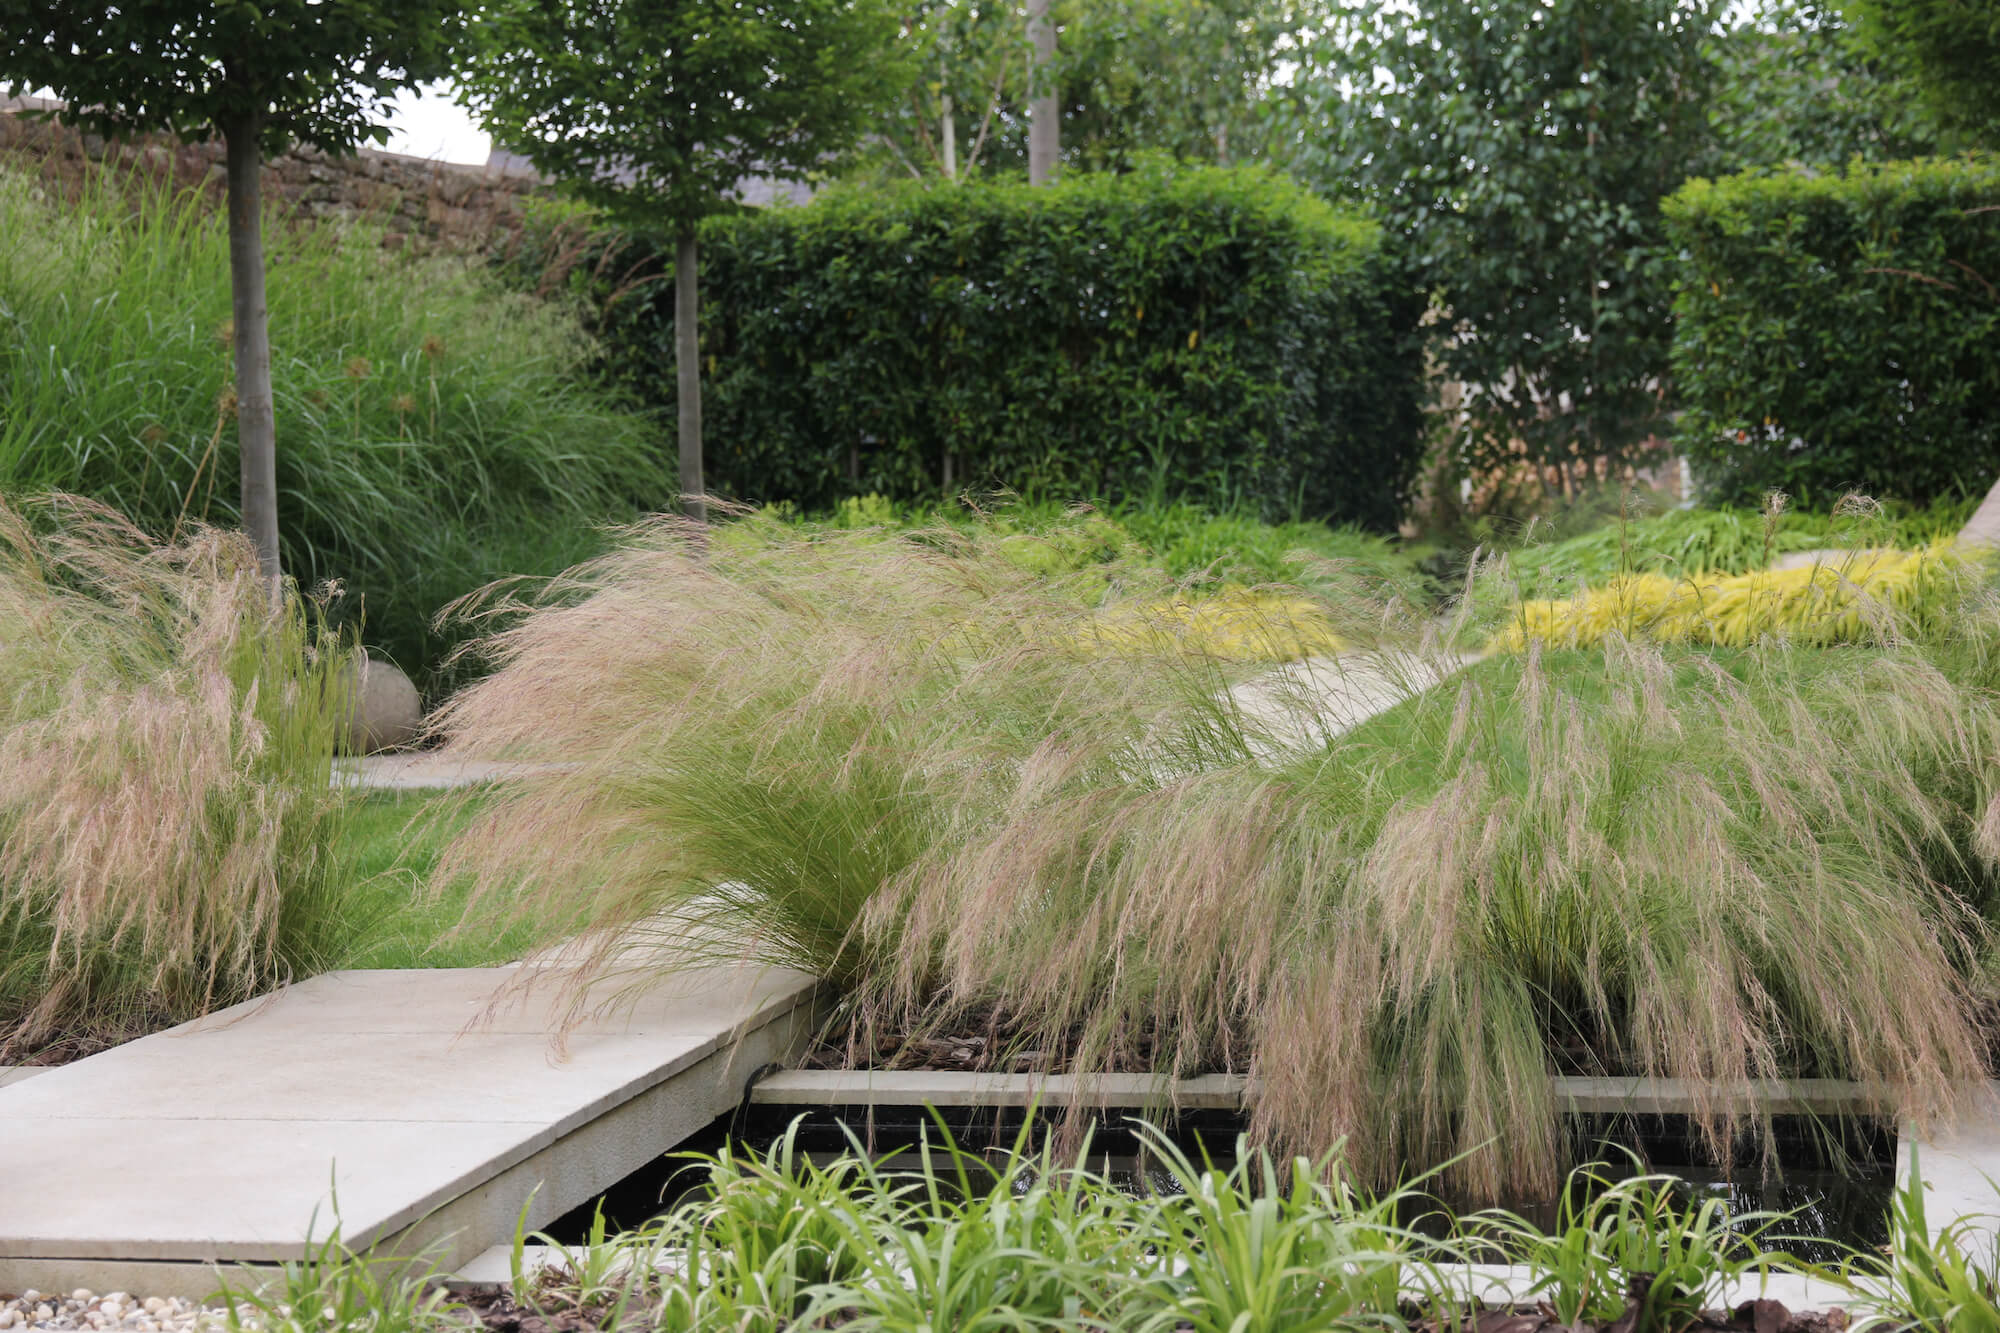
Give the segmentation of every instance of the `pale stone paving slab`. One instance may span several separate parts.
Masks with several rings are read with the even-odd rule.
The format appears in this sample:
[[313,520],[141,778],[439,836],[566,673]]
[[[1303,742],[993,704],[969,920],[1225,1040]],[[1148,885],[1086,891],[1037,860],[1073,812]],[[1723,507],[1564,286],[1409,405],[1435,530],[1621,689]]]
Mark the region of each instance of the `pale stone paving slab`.
[[1445,655],[1434,658],[1412,653],[1356,652],[1281,664],[1230,688],[1229,699],[1247,722],[1262,732],[1257,742],[1262,760],[1278,760],[1289,754],[1317,749],[1371,718],[1446,681],[1479,658],[1475,655]]
[[339,758],[334,763],[333,785],[378,790],[412,791],[460,788],[559,771],[561,766],[507,761],[446,758],[434,752],[416,751],[379,754],[356,758]]
[[745,1060],[764,1060],[796,1046],[816,983],[800,973],[748,964],[690,970],[632,1005],[578,1025],[560,1051],[550,1041],[562,998],[552,985],[494,999],[504,984],[533,977],[533,968],[330,973],[219,1014],[0,1089],[0,1289],[66,1289],[86,1280],[78,1264],[159,1277],[150,1291],[200,1295],[213,1283],[199,1265],[298,1258],[315,1223],[321,1237],[333,1225],[336,1192],[343,1235],[357,1249],[388,1240],[438,1209],[455,1210],[488,1234],[452,1237],[454,1252],[493,1243],[538,1186],[537,1210],[550,1217],[671,1146],[739,1098],[746,1071],[734,1068],[736,1039],[756,1037]]

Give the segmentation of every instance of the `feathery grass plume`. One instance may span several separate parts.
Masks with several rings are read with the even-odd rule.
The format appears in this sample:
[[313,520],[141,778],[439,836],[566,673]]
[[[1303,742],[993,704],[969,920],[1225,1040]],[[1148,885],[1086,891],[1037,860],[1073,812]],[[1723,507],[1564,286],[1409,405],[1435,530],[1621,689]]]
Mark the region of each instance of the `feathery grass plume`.
[[494,602],[496,672],[451,705],[442,732],[458,754],[547,760],[549,772],[494,796],[442,859],[439,876],[473,875],[488,901],[592,913],[578,989],[631,955],[620,932],[665,918],[695,957],[751,954],[815,971],[846,989],[856,1056],[874,1054],[873,1033],[992,1029],[1077,1071],[1246,1072],[1259,1079],[1258,1134],[1309,1153],[1340,1143],[1379,1180],[1405,1163],[1454,1162],[1448,1180],[1476,1197],[1555,1185],[1561,1155],[1548,1075],[1565,1067],[1696,1079],[1712,1149],[1763,1128],[1731,1095],[1742,1079],[1810,1074],[1865,1082],[1882,1112],[1926,1117],[1950,1110],[1984,1065],[1969,972],[1989,950],[1996,878],[1979,817],[1992,806],[2000,723],[1988,650],[1913,640],[1890,623],[1871,645],[1828,650],[1777,638],[1730,650],[1605,638],[1595,649],[1493,658],[1453,675],[1453,626],[1420,640],[1397,608],[1292,589],[1362,652],[1254,673],[1189,636],[1119,656],[1077,650],[1093,624],[1164,593],[1132,577],[1096,608],[963,533],[836,533],[736,545],[662,519],[525,606]]
[[1070,1042],[1082,1067],[1242,1068],[1262,1081],[1256,1128],[1281,1144],[1322,1146],[1345,1137],[1377,1172],[1458,1158],[1449,1178],[1475,1196],[1553,1185],[1560,1163],[1548,1077],[1580,1035],[1584,1070],[1694,1078],[1705,1095],[1699,1118],[1715,1151],[1758,1126],[1728,1096],[1743,1078],[1819,1075],[1867,1083],[1884,1110],[1924,1117],[1952,1109],[1984,1066],[1967,973],[1986,938],[1994,876],[1975,850],[1971,813],[1986,806],[2000,721],[1988,692],[1957,686],[1914,649],[1828,654],[1770,646],[1724,655],[1611,640],[1602,652],[1492,659],[1332,739],[1323,749],[1269,766],[1252,756],[1150,786],[1063,792],[1019,805],[973,845],[940,849],[872,913],[902,932],[902,958],[939,960],[936,981],[905,964],[888,991],[912,1009],[947,1002],[1014,1015],[1031,1043]]
[[251,545],[242,536],[199,527],[171,545],[154,542],[93,501],[58,496],[0,506],[0,773],[0,1050],[29,1048],[55,1035],[92,1039],[142,1020],[187,1017],[236,1000],[314,963],[314,943],[336,905],[322,855],[339,804],[329,785],[335,726],[343,705],[338,646],[294,596],[275,611]]
[[[893,536],[864,530],[779,540],[707,542],[702,531],[667,517],[632,529],[616,551],[544,587],[525,616],[522,599],[497,593],[476,605],[505,624],[487,643],[498,670],[451,701],[436,721],[450,752],[540,759],[553,769],[493,793],[439,863],[438,882],[469,873],[496,904],[514,902],[513,887],[566,904],[587,901],[598,943],[588,969],[602,970],[623,930],[670,912],[689,947],[751,952],[852,983],[874,970],[853,930],[865,903],[919,859],[999,819],[1024,784],[1120,785],[1141,768],[1132,756],[1157,715],[1183,693],[1167,676],[1184,667],[1173,659],[1112,659],[1080,649],[1095,614],[1060,580],[1046,580],[952,529]],[[1125,741],[1071,754],[1064,737],[1109,731]]]

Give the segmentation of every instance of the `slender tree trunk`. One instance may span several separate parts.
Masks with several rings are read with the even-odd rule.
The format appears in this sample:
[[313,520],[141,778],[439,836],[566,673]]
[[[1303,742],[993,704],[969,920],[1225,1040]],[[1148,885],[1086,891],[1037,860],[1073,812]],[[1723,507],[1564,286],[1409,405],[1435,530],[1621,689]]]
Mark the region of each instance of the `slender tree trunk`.
[[684,514],[705,522],[698,330],[698,247],[695,229],[687,227],[678,235],[675,272],[675,359],[677,375],[678,432],[680,487]]
[[948,92],[941,95],[941,130],[943,174],[947,180],[957,180],[957,165],[954,100]]
[[227,209],[233,307],[233,334],[241,488],[241,523],[257,549],[261,571],[277,594],[280,573],[275,468],[275,430],[270,371],[264,261],[261,240],[261,125],[255,116],[245,115],[222,126],[226,147]]
[[1056,33],[1049,16],[1049,0],[1028,0],[1028,23],[1033,52],[1032,56],[1028,170],[1030,183],[1036,185],[1052,182],[1056,171],[1059,152],[1059,100],[1055,83],[1054,59],[1056,51]]

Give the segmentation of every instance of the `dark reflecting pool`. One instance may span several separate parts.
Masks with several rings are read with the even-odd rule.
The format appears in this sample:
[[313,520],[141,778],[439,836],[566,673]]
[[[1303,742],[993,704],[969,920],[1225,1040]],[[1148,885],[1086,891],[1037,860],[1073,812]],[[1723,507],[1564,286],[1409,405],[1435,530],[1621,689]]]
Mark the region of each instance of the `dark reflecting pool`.
[[[1771,1125],[1780,1168],[1766,1175],[1756,1142],[1743,1142],[1727,1167],[1706,1161],[1687,1117],[1579,1116],[1568,1121],[1572,1164],[1597,1164],[1596,1176],[1609,1181],[1647,1172],[1676,1176],[1680,1201],[1721,1200],[1734,1218],[1768,1211],[1790,1214],[1763,1243],[1813,1262],[1834,1262],[1853,1249],[1874,1249],[1886,1243],[1888,1207],[1894,1183],[1895,1139],[1884,1127],[1778,1116]],[[860,1147],[892,1170],[919,1170],[918,1146],[926,1135],[938,1142],[938,1119],[922,1107],[832,1108],[751,1107],[736,1116],[724,1117],[674,1151],[712,1153],[731,1143],[741,1152],[763,1153],[797,1120],[796,1147],[812,1160],[829,1161]],[[640,1170],[544,1229],[564,1244],[582,1240],[599,1206],[614,1229],[633,1228],[706,1185],[700,1167],[670,1155]],[[1124,1118],[1112,1117],[1095,1126],[1090,1137],[1089,1168],[1131,1193],[1178,1193],[1180,1181]],[[1162,1128],[1191,1160],[1231,1166],[1244,1119],[1236,1113],[1201,1112],[1163,1123]],[[1003,1154],[1016,1144],[1023,1124],[1020,1112],[985,1110],[942,1112],[943,1123],[962,1150]],[[1430,1234],[1445,1235],[1462,1203],[1434,1191],[1406,1211],[1405,1224]],[[1547,1230],[1558,1224],[1562,1198],[1506,1200],[1503,1206]],[[1603,1185],[1573,1176],[1569,1201],[1574,1207]],[[1046,1141],[1038,1124],[1033,1141],[1037,1149]]]

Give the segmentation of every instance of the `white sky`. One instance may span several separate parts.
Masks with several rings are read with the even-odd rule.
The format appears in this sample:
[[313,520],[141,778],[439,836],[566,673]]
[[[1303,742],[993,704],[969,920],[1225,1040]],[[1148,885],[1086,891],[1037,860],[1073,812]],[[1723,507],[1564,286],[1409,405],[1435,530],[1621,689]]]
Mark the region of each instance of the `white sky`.
[[414,94],[406,92],[398,97],[390,119],[391,137],[387,147],[388,151],[450,162],[485,165],[490,147],[490,137],[478,126],[468,111],[452,102],[448,84],[433,84]]

